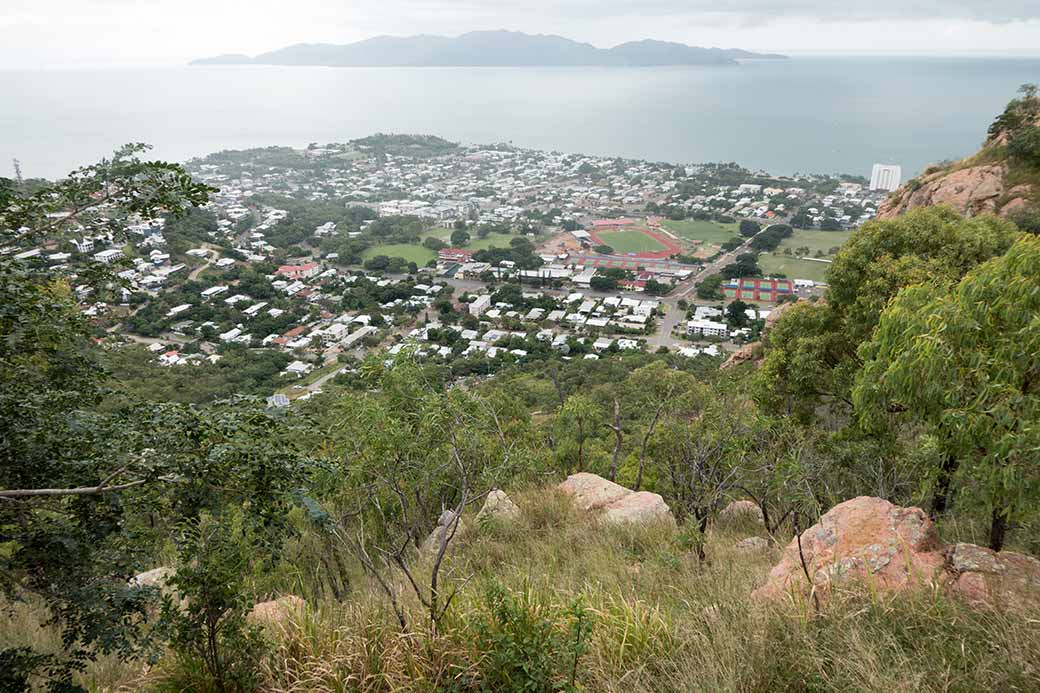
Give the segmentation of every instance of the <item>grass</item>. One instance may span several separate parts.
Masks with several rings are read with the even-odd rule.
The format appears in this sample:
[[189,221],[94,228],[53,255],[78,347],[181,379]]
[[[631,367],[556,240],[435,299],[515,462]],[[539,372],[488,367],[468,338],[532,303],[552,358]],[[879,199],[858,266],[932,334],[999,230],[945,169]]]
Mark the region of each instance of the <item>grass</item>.
[[738,235],[739,226],[735,224],[721,224],[709,221],[685,220],[680,221],[670,220],[664,220],[663,226],[677,236],[693,241],[699,241],[709,244],[720,244]]
[[616,252],[624,254],[646,252],[660,252],[668,249],[664,245],[649,235],[639,231],[605,231],[596,233],[603,243],[613,248]]
[[[399,257],[405,260],[414,262],[421,267],[437,257],[437,253],[420,244],[388,244],[368,248],[362,254],[362,258],[366,260],[381,255],[389,257]],[[474,238],[464,248],[476,251],[495,247],[509,247],[509,243],[516,235],[493,233],[482,239]],[[448,229],[437,229],[426,234],[424,236],[435,237],[448,243],[452,231]]]
[[792,236],[782,241],[780,249],[789,247],[793,250],[802,247],[808,247],[812,256],[818,251],[822,252],[826,255],[830,254],[831,249],[842,246],[852,235],[853,231],[795,230]]
[[[633,693],[696,691],[856,691],[1037,690],[1040,686],[1040,611],[1025,602],[1007,611],[974,611],[931,590],[888,598],[857,589],[837,590],[819,613],[812,614],[807,600],[774,605],[754,605],[748,598],[779,557],[781,546],[750,555],[737,553],[734,542],[759,530],[747,524],[716,525],[706,535],[707,562],[701,563],[680,532],[666,525],[604,528],[557,493],[537,489],[513,494],[523,513],[515,522],[477,525],[471,514],[442,571],[443,594],[460,589],[438,633],[429,628],[424,610],[398,575],[394,580],[410,625],[405,633],[395,623],[387,601],[370,577],[354,573],[347,596],[339,600],[311,591],[302,565],[299,579],[287,583],[308,600],[308,610],[296,619],[268,629],[270,648],[261,669],[263,691],[395,691],[564,690],[573,672],[579,690]],[[198,673],[169,656],[146,673],[139,664],[114,667],[110,660],[88,668],[81,679],[105,690],[205,688],[195,683]],[[12,630],[41,641],[53,637],[37,618],[21,613],[0,629],[2,647]],[[593,628],[582,640],[574,635],[579,616]],[[295,556],[298,548],[290,545],[285,555]]]
[[806,279],[818,282],[826,282],[826,272],[829,266],[827,263],[799,259],[793,256],[778,254],[759,254],[758,263],[762,269],[764,275],[771,276],[781,273],[791,279]]
[[425,265],[431,260],[436,258],[437,254],[433,251],[421,245],[413,244],[389,244],[369,248],[364,251],[361,256],[365,260],[379,256],[398,257],[410,262],[414,262],[421,267]]

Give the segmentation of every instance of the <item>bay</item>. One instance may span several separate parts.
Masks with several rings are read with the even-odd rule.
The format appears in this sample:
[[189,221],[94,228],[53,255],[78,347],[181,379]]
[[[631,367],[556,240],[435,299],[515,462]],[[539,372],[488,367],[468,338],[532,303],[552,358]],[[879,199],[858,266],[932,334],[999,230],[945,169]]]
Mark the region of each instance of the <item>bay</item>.
[[510,142],[523,147],[684,163],[729,161],[779,174],[802,172],[838,172],[868,175],[873,162],[900,163],[909,176],[930,163],[971,154],[983,142],[986,127],[1023,82],[1040,81],[1040,58],[814,57],[778,61],[745,61],[737,67],[595,68],[330,68],[255,66],[166,67],[0,71],[0,176],[12,174],[11,159],[19,158],[25,175],[53,177],[105,155],[124,142],[139,141],[155,145],[154,156],[177,161],[224,149],[346,141],[378,132],[433,134],[464,143]]

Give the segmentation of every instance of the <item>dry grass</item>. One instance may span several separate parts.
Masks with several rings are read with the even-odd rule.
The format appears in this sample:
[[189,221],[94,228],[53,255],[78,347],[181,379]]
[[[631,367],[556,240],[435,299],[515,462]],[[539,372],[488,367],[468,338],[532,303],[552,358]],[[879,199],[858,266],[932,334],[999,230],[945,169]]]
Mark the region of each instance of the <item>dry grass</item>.
[[[547,622],[566,641],[572,604],[583,604],[594,626],[577,668],[577,685],[581,690],[632,693],[671,691],[1024,691],[1040,689],[1040,613],[1035,609],[1004,613],[971,611],[935,591],[886,599],[856,591],[834,595],[820,614],[810,615],[805,604],[755,608],[747,598],[779,556],[780,546],[758,555],[739,554],[732,545],[754,527],[715,527],[707,538],[708,563],[701,564],[668,527],[604,528],[556,494],[539,491],[515,495],[524,515],[514,524],[475,527],[461,539],[450,562],[448,585],[464,585],[439,633],[432,633],[421,605],[400,585],[411,631],[402,634],[383,595],[368,581],[357,581],[346,601],[313,604],[301,617],[270,630],[271,649],[263,664],[264,689],[275,691],[470,691],[515,689],[481,687],[497,653],[487,639],[489,585],[501,585],[537,621]],[[98,664],[85,674],[95,690],[113,690],[119,685],[171,689],[170,681],[192,681],[191,673],[171,657],[142,684],[139,668]],[[5,626],[4,635],[39,627],[28,613]],[[569,672],[569,646],[550,654],[563,673]]]

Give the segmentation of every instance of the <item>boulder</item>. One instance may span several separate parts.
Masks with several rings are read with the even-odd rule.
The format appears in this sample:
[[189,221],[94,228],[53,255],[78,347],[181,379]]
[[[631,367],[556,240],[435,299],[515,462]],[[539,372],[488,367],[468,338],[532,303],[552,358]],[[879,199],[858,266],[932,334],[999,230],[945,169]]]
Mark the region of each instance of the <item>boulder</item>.
[[764,526],[764,517],[761,509],[759,505],[753,501],[749,500],[736,500],[731,502],[719,513],[719,520],[730,522],[745,521],[751,521]]
[[818,595],[825,595],[831,587],[854,579],[887,591],[899,591],[941,579],[945,562],[942,546],[933,523],[921,509],[898,507],[880,498],[858,497],[835,506],[801,534],[801,557],[797,537],[787,546],[780,561],[771,571],[765,584],[754,592],[753,597],[760,599],[779,599],[793,591],[808,594],[807,571]]
[[130,585],[134,587],[153,587],[161,590],[165,588],[170,578],[175,574],[175,569],[168,567],[159,567],[139,574],[130,580]]
[[597,475],[583,472],[571,475],[560,485],[560,490],[572,496],[576,505],[583,510],[588,511],[601,509],[615,502],[632,493],[629,489],[607,480]]
[[601,516],[603,521],[609,524],[627,524],[647,522],[666,521],[675,522],[670,509],[661,496],[657,494],[643,491],[644,492],[632,492],[605,507]]
[[246,618],[251,622],[258,625],[277,625],[283,623],[292,616],[300,614],[307,604],[303,599],[294,595],[286,595],[276,599],[256,604]]
[[425,555],[434,556],[439,552],[441,544],[446,533],[451,539],[449,546],[465,532],[465,525],[462,518],[458,518],[457,524],[453,523],[457,514],[452,510],[444,510],[441,515],[436,526],[420,547],[420,552]]
[[750,554],[763,552],[769,549],[769,543],[765,538],[757,536],[753,536],[737,541],[733,548],[740,553]]
[[661,521],[674,522],[674,518],[669,508],[660,495],[648,492],[634,492],[629,489],[590,473],[579,473],[570,476],[559,486],[563,492],[573,497],[575,504],[584,511],[601,511],[600,519],[609,524],[626,524]]
[[946,548],[946,569],[949,575],[947,586],[950,592],[974,606],[1018,605],[1023,602],[1040,602],[1040,560],[1019,553],[1003,551],[998,553],[986,548],[970,544],[958,543]]
[[492,489],[486,498],[482,508],[476,517],[478,523],[489,521],[499,521],[508,522],[517,519],[521,513],[520,508],[509,498],[507,494],[499,489]]

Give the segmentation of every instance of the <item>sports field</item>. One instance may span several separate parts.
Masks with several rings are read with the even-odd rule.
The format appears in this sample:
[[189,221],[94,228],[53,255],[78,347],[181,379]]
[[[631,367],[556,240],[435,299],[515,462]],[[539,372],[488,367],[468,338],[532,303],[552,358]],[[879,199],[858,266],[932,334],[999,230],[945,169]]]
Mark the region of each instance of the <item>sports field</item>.
[[691,241],[698,241],[708,244],[720,244],[738,235],[738,224],[721,224],[709,221],[685,220],[679,221],[665,220],[661,223],[667,230],[676,235]]
[[758,262],[764,274],[770,276],[780,273],[791,279],[805,279],[820,282],[826,282],[825,275],[830,264],[799,259],[795,257],[781,254],[768,254],[764,253],[759,255]]
[[602,243],[611,247],[619,254],[638,253],[655,253],[669,250],[666,246],[650,235],[640,231],[630,230],[606,231],[597,232],[597,237]]
[[413,262],[422,267],[432,259],[436,258],[436,253],[424,246],[413,244],[389,244],[368,248],[361,255],[364,261],[378,256],[399,257],[409,262]]
[[827,255],[831,250],[844,244],[851,236],[853,232],[847,231],[795,230],[792,236],[782,241],[779,249],[790,247],[793,251],[798,248],[808,247],[812,256],[818,251]]

